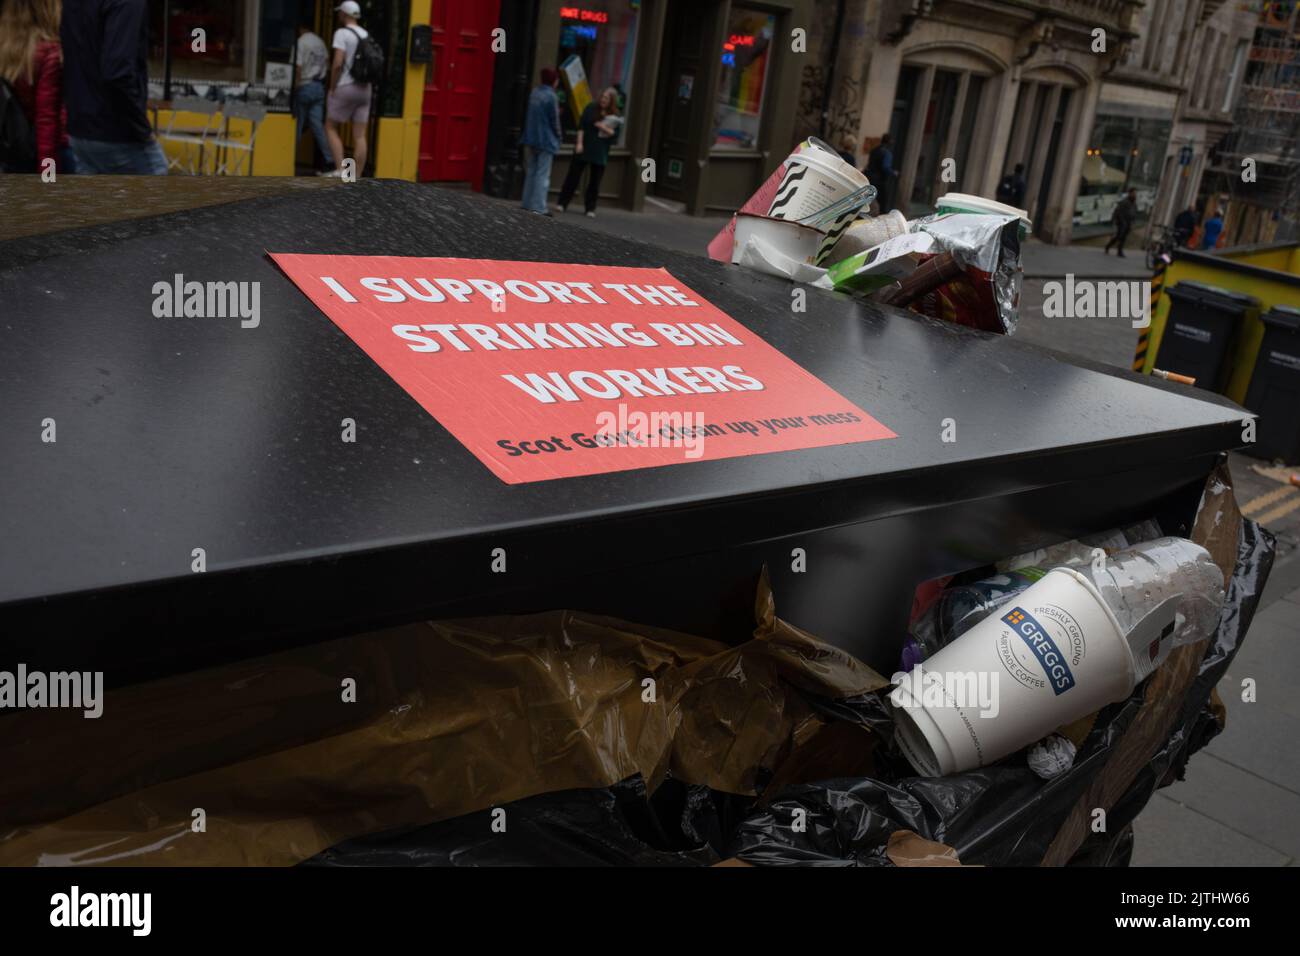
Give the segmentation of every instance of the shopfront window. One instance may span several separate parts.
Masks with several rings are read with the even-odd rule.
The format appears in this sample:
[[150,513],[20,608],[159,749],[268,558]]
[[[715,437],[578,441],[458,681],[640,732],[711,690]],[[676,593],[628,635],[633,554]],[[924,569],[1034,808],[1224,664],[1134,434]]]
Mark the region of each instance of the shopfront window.
[[296,0],[172,0],[171,4],[149,3],[149,96],[161,100],[167,92],[166,58],[171,55],[170,90],[171,97],[195,96],[216,100],[237,100],[262,104],[273,110],[288,110],[293,76],[289,53],[295,38],[299,4]]
[[1171,127],[1169,120],[1106,113],[1099,107],[1089,146],[1086,151],[1075,214],[1076,231],[1092,232],[1109,224],[1115,207],[1123,195],[1131,188],[1136,190],[1139,221],[1145,220],[1155,202]]
[[217,81],[243,81],[249,79],[246,55],[249,43],[250,0],[174,0],[170,5],[170,19],[166,19],[167,3],[149,3],[150,29],[149,69],[151,78],[161,79],[164,71],[164,39],[169,37],[173,78],[206,83]]
[[732,6],[729,12],[726,38],[721,53],[722,65],[717,104],[714,116],[714,149],[756,149],[761,126],[762,109],[766,91],[776,19],[774,15],[748,9],[742,6]]
[[[598,98],[604,89],[612,87],[618,92],[622,103],[621,115],[628,116],[628,90],[632,75],[640,4],[639,0],[586,0],[580,5],[561,5],[560,43],[556,60],[560,68],[561,119],[565,143],[575,143],[578,121],[585,106]],[[623,125],[614,144],[622,142]]]
[[[220,101],[235,100],[265,105],[272,112],[290,109],[294,53],[299,23],[311,24],[329,48],[335,28],[335,2],[320,4],[313,0],[174,0],[170,3],[150,3],[149,96],[161,100],[166,93],[166,55],[171,53],[171,97],[196,96]],[[362,0],[362,22],[385,52],[385,76],[377,92],[377,112],[383,116],[401,116],[403,106],[405,59],[410,3],[403,0]]]

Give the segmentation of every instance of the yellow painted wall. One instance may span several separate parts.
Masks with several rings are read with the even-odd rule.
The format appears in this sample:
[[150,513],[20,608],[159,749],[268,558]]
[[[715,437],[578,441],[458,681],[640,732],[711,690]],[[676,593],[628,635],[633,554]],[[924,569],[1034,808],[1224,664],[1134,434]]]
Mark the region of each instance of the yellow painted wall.
[[[425,66],[408,62],[410,32],[403,50],[385,51],[387,56],[400,56],[406,64],[402,117],[381,117],[377,122],[376,142],[373,146],[376,177],[416,181],[417,175]],[[269,113],[258,129],[253,151],[252,176],[294,176],[294,167],[296,123],[288,113]],[[193,131],[202,128],[211,118],[183,111],[173,116],[172,111],[160,110],[157,121],[159,133],[165,133],[169,126],[178,131]],[[182,163],[181,169],[172,172],[188,172],[191,161],[198,168],[198,149],[196,145],[168,141],[160,137],[165,152]],[[410,25],[430,24],[431,0],[411,0]],[[251,122],[231,121],[227,137],[246,143],[251,133]],[[201,172],[209,174],[216,170],[211,146],[204,148]],[[249,165],[246,159],[237,174],[249,175]]]
[[1217,254],[1225,258],[1263,268],[1284,271],[1290,271],[1290,265],[1295,249],[1287,247],[1273,249],[1235,253],[1229,249]]
[[[1164,290],[1184,280],[1215,286],[1255,297],[1261,304],[1261,313],[1278,304],[1300,309],[1300,287],[1262,277],[1251,276],[1213,266],[1179,260],[1172,263],[1165,276]],[[1257,313],[1250,313],[1241,328],[1229,359],[1232,369],[1225,392],[1226,396],[1243,405],[1265,328]],[[1266,263],[1285,263],[1290,267],[1277,270],[1298,274],[1294,266],[1300,264],[1300,246],[1288,249],[1263,251],[1232,256],[1233,261],[1270,268]],[[1152,318],[1150,344],[1143,370],[1148,374],[1155,365],[1170,307],[1170,296],[1162,294]]]
[[[407,48],[390,54],[402,56],[406,66],[402,117],[381,118],[377,132],[378,142],[375,165],[376,176],[380,178],[393,178],[416,181],[418,165],[421,117],[424,88],[425,64],[409,64],[409,33]],[[411,0],[410,26],[430,24],[431,0]]]

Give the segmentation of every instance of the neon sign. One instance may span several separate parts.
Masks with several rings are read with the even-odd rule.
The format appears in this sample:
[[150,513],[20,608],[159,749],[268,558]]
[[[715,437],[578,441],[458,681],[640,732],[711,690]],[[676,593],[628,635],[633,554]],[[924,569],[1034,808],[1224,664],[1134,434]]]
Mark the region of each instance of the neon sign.
[[608,12],[575,7],[560,7],[560,14],[561,18],[591,23],[604,24],[608,22]]
[[725,66],[735,66],[735,52],[738,47],[750,47],[754,45],[755,37],[751,35],[731,35],[723,45],[722,62]]

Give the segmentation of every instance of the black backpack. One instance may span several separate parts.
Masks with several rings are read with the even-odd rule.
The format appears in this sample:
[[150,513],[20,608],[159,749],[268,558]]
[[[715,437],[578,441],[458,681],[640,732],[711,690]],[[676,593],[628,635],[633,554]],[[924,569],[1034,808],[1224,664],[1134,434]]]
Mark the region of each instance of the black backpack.
[[32,127],[14,90],[6,80],[0,78],[0,171],[11,173],[28,173],[36,171],[36,144]]
[[349,26],[348,29],[358,37],[358,44],[349,71],[354,81],[359,84],[367,84],[379,82],[383,76],[384,56],[382,51],[371,35],[362,36]]

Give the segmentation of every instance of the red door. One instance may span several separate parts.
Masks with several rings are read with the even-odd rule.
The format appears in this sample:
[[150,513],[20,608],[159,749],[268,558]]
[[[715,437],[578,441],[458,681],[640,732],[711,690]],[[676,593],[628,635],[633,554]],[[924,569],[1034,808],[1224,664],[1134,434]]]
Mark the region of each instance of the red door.
[[469,182],[474,190],[482,189],[484,156],[493,74],[492,30],[498,25],[499,0],[432,0],[432,62],[427,64],[422,109],[418,174],[420,181],[446,181]]

